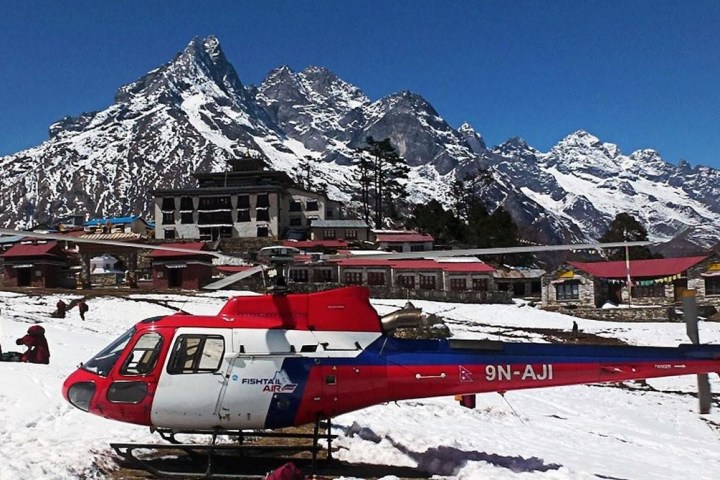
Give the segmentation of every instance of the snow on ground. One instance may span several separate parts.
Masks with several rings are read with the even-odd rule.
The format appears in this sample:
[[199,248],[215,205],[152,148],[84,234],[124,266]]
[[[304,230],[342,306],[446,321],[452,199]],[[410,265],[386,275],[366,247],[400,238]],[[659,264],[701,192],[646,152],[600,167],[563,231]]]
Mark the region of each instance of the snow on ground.
[[[624,388],[614,385],[574,386],[478,395],[475,410],[462,408],[451,398],[433,398],[380,405],[334,418],[340,460],[402,466],[419,466],[442,478],[473,479],[666,479],[671,478],[716,479],[720,470],[720,412],[698,416],[694,376],[649,380],[645,386],[629,381]],[[66,319],[49,318],[59,297],[68,303],[78,295],[38,296],[0,292],[0,343],[5,351],[15,350],[14,340],[24,334],[30,324],[43,323],[52,353],[50,366],[0,362],[0,476],[1,480],[103,478],[97,467],[111,465],[109,443],[158,441],[146,428],[115,422],[81,412],[65,402],[61,395],[62,382],[74,369],[139,320],[179,309],[196,314],[213,314],[220,309],[229,291],[198,296],[168,295],[134,295],[90,299],[87,321],[82,322],[76,309],[70,310]],[[575,319],[582,332],[618,337],[634,345],[675,345],[686,341],[682,323],[623,324],[585,320],[537,310],[527,305],[469,305],[419,301],[414,303],[426,312],[443,316],[457,338],[484,338],[523,341],[543,341],[539,335],[522,328],[555,328],[569,330]],[[702,323],[701,340],[720,344],[720,323]],[[373,302],[381,315],[401,307],[405,301],[379,300]],[[714,391],[720,392],[720,383],[714,374],[710,376]]]

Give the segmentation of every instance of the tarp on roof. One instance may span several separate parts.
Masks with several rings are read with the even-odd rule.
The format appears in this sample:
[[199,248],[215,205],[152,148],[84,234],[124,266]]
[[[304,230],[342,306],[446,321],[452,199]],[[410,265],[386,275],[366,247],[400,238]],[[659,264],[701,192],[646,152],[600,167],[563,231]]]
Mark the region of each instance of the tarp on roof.
[[1,255],[4,258],[14,257],[45,256],[52,255],[51,251],[58,245],[58,242],[53,241],[54,242],[25,244],[16,244]]
[[[706,256],[697,256],[693,257],[668,258],[660,259],[636,260],[630,260],[630,276],[633,278],[644,277],[661,277],[675,275],[683,272],[689,268],[706,259]],[[628,274],[628,270],[625,261],[611,261],[607,262],[567,262],[572,266],[599,278],[626,278]]]
[[141,218],[138,216],[127,216],[125,217],[119,217],[99,219],[93,219],[89,220],[84,223],[85,226],[105,226],[108,222],[112,225],[132,223]]

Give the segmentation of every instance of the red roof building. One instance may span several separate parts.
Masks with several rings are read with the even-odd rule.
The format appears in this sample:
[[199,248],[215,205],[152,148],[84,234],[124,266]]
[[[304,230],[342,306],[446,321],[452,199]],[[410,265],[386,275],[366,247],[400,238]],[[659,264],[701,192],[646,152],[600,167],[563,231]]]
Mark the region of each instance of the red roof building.
[[688,269],[706,260],[706,256],[672,258],[623,261],[595,262],[569,262],[547,276],[543,281],[543,305],[550,305],[600,307],[608,303],[615,305],[626,304],[662,305],[679,301],[682,294],[688,287]]
[[64,273],[67,268],[67,260],[58,241],[45,242],[21,243],[13,246],[1,255],[4,261],[4,281],[6,285],[21,287],[34,287],[55,288],[63,285]]
[[154,249],[149,255],[152,261],[153,279],[153,286],[157,289],[172,289],[177,288],[189,290],[198,290],[211,281],[214,270],[211,255],[200,253],[207,250],[206,244],[201,242],[179,243],[163,244],[163,248],[175,248],[179,251]]

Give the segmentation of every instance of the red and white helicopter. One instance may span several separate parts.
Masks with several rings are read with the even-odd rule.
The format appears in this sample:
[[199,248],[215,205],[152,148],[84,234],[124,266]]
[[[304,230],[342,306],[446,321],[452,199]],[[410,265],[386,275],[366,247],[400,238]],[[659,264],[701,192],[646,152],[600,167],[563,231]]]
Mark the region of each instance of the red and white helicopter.
[[[370,303],[368,290],[362,287],[346,287],[315,293],[288,293],[284,287],[282,270],[292,259],[293,249],[270,247],[267,260],[279,272],[279,288],[265,295],[232,297],[216,315],[204,316],[179,313],[142,320],[71,374],[64,383],[63,396],[78,409],[114,420],[148,426],[171,435],[178,432],[222,433],[273,429],[315,423],[314,443],[317,447],[319,421],[383,402],[448,395],[463,396],[466,404],[473,394],[534,388],[720,372],[720,345],[683,344],[676,347],[652,347],[522,343],[446,339],[418,340],[397,338],[391,334],[399,326],[408,326],[418,318],[418,312],[401,310],[381,318]],[[607,248],[648,243],[646,242],[499,249],[503,252]],[[497,248],[449,252],[447,255],[499,253]],[[268,267],[260,266],[235,275],[224,283],[231,283]],[[132,456],[131,449],[148,445],[122,444],[123,454]],[[422,251],[410,256],[429,255]]]

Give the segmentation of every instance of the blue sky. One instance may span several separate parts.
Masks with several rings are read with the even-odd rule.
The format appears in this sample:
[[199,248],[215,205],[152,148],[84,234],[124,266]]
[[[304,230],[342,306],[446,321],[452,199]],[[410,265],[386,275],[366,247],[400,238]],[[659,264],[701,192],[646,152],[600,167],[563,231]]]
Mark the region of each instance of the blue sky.
[[573,130],[585,129],[607,142],[616,143],[626,155],[639,148],[654,148],[671,164],[685,158],[693,165],[720,166],[720,2],[714,0],[678,1],[563,1],[307,1],[47,1],[3,0],[0,4],[0,155],[13,153],[46,140],[48,126],[61,117],[109,107],[116,89],[171,59],[195,36],[216,35],[245,84],[258,84],[273,67],[285,64],[298,71],[309,65],[325,66],[362,90],[373,100],[404,89],[421,94],[455,128],[467,120],[492,146],[517,135],[544,152]]

